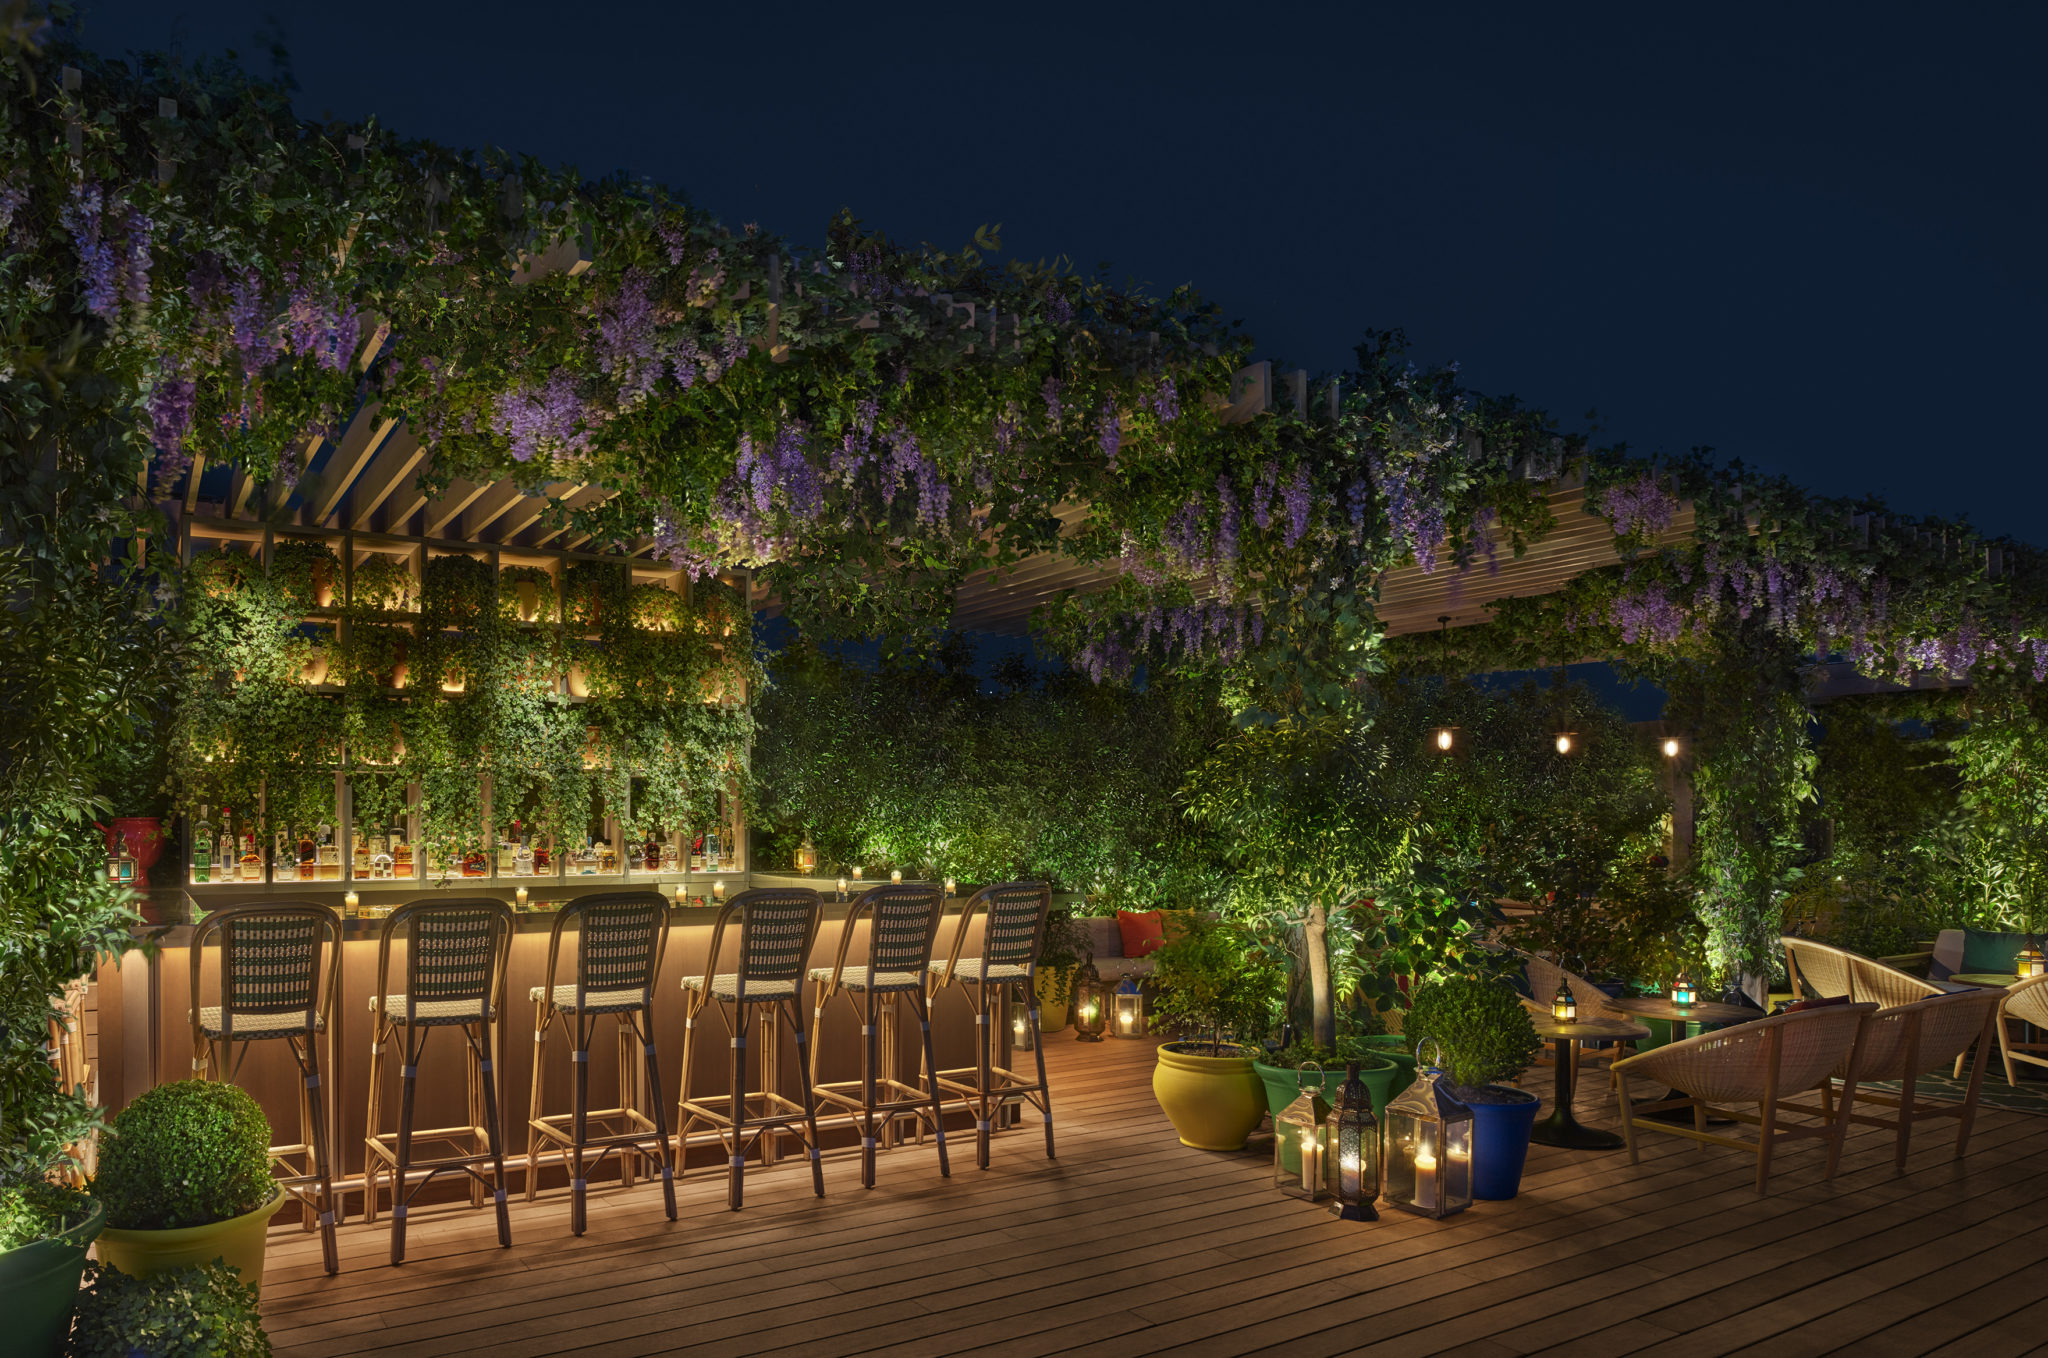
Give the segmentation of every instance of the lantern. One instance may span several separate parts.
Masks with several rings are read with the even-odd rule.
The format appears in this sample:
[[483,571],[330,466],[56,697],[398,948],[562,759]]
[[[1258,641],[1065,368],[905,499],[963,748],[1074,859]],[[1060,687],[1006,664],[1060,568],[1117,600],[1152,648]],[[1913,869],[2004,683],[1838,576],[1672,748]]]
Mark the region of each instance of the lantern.
[[1102,983],[1091,961],[1083,966],[1073,985],[1072,1006],[1073,1021],[1078,1041],[1101,1042],[1106,1023],[1105,998]]
[[797,871],[801,874],[808,875],[815,872],[817,865],[817,852],[807,832],[796,853],[795,864]]
[[951,877],[947,877],[944,881],[944,890],[945,898],[949,899],[957,894],[957,887],[956,880]]
[[1576,1019],[1576,1003],[1575,996],[1568,983],[1560,982],[1551,1004],[1551,1016],[1557,1023],[1573,1023]]
[[1112,995],[1111,1034],[1119,1038],[1133,1038],[1145,1036],[1147,1032],[1142,994],[1135,979],[1125,976]]
[[1662,743],[1661,747],[1663,755],[1668,758],[1677,758],[1681,752],[1681,746],[1679,740],[1675,738],[1665,738]]
[[1327,1179],[1335,1200],[1330,1208],[1333,1214],[1344,1220],[1378,1220],[1374,1203],[1379,1191],[1380,1145],[1379,1127],[1372,1110],[1370,1091],[1360,1078],[1360,1063],[1351,1062],[1328,1128],[1326,1146],[1335,1159],[1335,1172]]
[[1562,731],[1555,734],[1554,745],[1556,752],[1560,755],[1568,755],[1573,751],[1575,744],[1575,732]]
[[1026,1010],[1031,998],[1027,995],[1011,1008],[1011,1047],[1017,1051],[1029,1051],[1034,1049],[1035,1045],[1033,1026],[1029,1021]]
[[1440,752],[1449,752],[1453,750],[1456,738],[1456,728],[1449,726],[1437,727],[1433,735],[1434,748]]
[[1693,982],[1682,972],[1674,982],[1671,989],[1671,1001],[1679,1007],[1688,1007],[1695,1003],[1696,994]]
[[1428,1064],[1406,1091],[1386,1105],[1383,1196],[1391,1205],[1437,1220],[1471,1206],[1472,1113],[1442,1085],[1442,1073],[1438,1064]]
[[2048,974],[2048,960],[2039,949],[2027,948],[2018,952],[2015,964],[2015,970],[2018,976],[2023,979]]
[[[1331,1195],[1327,1184],[1329,1153],[1327,1122],[1331,1109],[1321,1092],[1322,1070],[1315,1062],[1305,1062],[1298,1072],[1298,1097],[1274,1117],[1274,1184],[1281,1193],[1309,1201],[1323,1201]],[[1308,1077],[1313,1070],[1315,1078],[1312,1084]]]
[[900,868],[891,870],[891,882],[895,884],[900,884],[904,878],[902,872]]
[[838,878],[838,900],[843,903],[846,899],[848,883],[848,879],[843,875]]

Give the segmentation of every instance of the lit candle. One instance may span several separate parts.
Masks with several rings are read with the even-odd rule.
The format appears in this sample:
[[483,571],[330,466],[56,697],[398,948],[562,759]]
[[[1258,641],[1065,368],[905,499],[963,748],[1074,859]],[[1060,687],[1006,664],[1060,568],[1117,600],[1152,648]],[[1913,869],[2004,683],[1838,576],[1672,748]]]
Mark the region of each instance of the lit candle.
[[846,895],[848,884],[848,879],[844,876],[838,877],[838,892],[840,900],[844,901]]
[[712,894],[715,901],[723,902],[725,894],[725,885],[723,881],[715,881],[712,886]]
[[1417,1151],[1414,1161],[1415,1173],[1415,1186],[1414,1201],[1417,1207],[1433,1211],[1437,1205],[1437,1161],[1428,1147],[1424,1146]]
[[903,876],[901,869],[893,869],[891,873],[891,879],[892,883],[901,883]]
[[674,899],[677,906],[682,907],[687,906],[688,902],[686,882],[679,881],[676,885],[674,891]]
[[1361,1193],[1362,1159],[1357,1152],[1347,1152],[1340,1155],[1340,1186],[1346,1195],[1357,1195]]
[[1121,1026],[1127,1033],[1133,1025],[1133,1016],[1127,1008],[1121,1015]]
[[1013,1028],[1016,1040],[1021,1042],[1026,1034],[1026,1024],[1024,1016],[1020,1014],[1013,1019]]
[[350,889],[344,896],[344,918],[353,918],[357,916],[360,903],[358,893]]
[[518,907],[523,910],[527,907],[529,899],[529,892],[527,887],[522,885],[516,888],[515,894]]
[[1321,1181],[1321,1146],[1312,1130],[1305,1130],[1301,1136],[1300,1159],[1302,1188],[1312,1194],[1319,1189]]
[[863,876],[863,868],[856,864],[852,869],[852,876],[855,881],[861,880]]
[[950,897],[956,894],[956,881],[951,877],[947,877],[944,881],[944,889],[946,897]]

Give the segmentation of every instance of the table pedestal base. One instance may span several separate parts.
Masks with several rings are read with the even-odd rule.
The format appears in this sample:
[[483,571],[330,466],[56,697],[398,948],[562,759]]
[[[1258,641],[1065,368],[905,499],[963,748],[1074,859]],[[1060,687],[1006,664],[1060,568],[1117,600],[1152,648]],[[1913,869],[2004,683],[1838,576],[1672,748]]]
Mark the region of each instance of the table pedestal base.
[[1624,1139],[1616,1134],[1585,1126],[1577,1121],[1573,1113],[1576,1080],[1572,1062],[1571,1039],[1558,1038],[1553,1043],[1555,1070],[1553,1111],[1550,1116],[1533,1126],[1530,1140],[1535,1144],[1579,1150],[1618,1150],[1624,1146]]

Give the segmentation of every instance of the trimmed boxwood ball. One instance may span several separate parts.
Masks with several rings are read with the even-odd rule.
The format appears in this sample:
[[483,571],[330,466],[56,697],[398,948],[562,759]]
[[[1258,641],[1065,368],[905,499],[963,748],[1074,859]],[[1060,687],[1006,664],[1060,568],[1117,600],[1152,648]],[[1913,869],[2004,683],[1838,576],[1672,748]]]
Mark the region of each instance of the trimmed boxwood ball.
[[222,1082],[190,1079],[159,1086],[133,1101],[114,1118],[103,1142],[92,1192],[105,1203],[108,1225],[123,1230],[164,1230],[204,1225],[243,1215],[267,1202],[274,1190],[268,1155],[270,1125],[254,1099],[239,1087]]
[[1537,1060],[1543,1046],[1518,996],[1506,983],[1455,976],[1429,983],[1419,989],[1402,1029],[1412,1048],[1418,1050],[1425,1041],[1434,1040],[1442,1050],[1444,1071],[1453,1085],[1469,1089],[1502,1080],[1512,1080]]
[[141,1353],[154,1358],[266,1358],[274,1352],[260,1322],[256,1289],[240,1280],[233,1269],[218,1263],[186,1267],[138,1278],[111,1267],[90,1265],[67,1352],[71,1358],[128,1358]]

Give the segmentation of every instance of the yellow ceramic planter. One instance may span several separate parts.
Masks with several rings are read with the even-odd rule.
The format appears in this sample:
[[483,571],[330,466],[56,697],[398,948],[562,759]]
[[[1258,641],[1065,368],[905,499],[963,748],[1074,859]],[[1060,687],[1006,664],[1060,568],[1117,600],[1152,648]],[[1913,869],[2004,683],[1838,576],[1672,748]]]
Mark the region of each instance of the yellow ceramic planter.
[[97,1238],[99,1260],[135,1277],[220,1259],[238,1270],[242,1281],[260,1288],[264,1271],[265,1239],[269,1221],[285,1202],[285,1194],[279,1189],[267,1204],[241,1216],[202,1226],[165,1230],[128,1230],[106,1227]]
[[1050,973],[1040,972],[1036,977],[1034,987],[1040,1010],[1039,1022],[1041,1034],[1049,1034],[1065,1029],[1068,1022],[1068,1004],[1055,1001],[1057,981]]
[[1211,1056],[1181,1050],[1187,1044],[1169,1043],[1159,1048],[1152,1082],[1154,1095],[1185,1146],[1207,1150],[1232,1151],[1240,1149],[1266,1113],[1264,1090],[1249,1056]]

